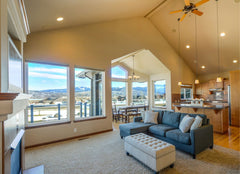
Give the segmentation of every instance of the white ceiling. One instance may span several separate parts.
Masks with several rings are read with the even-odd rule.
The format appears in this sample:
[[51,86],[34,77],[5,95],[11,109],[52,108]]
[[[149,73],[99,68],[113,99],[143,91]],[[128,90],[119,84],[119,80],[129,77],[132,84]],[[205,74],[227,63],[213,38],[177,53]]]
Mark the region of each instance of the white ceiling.
[[[174,49],[178,52],[178,25],[177,18],[181,17],[184,13],[169,14],[169,12],[183,8],[185,0],[25,0],[25,3],[31,32],[35,32],[45,30],[76,26],[89,24],[120,19],[144,16],[157,6],[164,1],[167,1],[158,8],[156,12],[149,18],[152,22],[159,30]],[[202,74],[217,73],[218,71],[217,57],[216,8],[216,0],[210,0],[210,1],[197,8],[204,13],[201,17],[197,17],[197,34],[198,56],[198,69],[194,63],[195,57],[195,51],[194,47],[195,39],[195,27],[194,23],[195,15],[188,15],[180,25],[181,45],[180,54],[196,74]],[[219,30],[225,32],[226,36],[220,40],[220,59],[221,71],[226,71],[240,69],[240,64],[233,64],[232,60],[237,58],[240,62],[240,41],[239,37],[240,23],[240,0],[219,0]],[[64,16],[64,21],[60,23],[55,20],[60,16]],[[185,47],[186,44],[190,44],[191,48],[187,50]],[[205,65],[207,69],[203,70],[199,66]],[[201,0],[190,0],[190,2],[195,3]],[[142,59],[147,63],[146,59]]]
[[[145,15],[155,7],[164,0],[25,0],[25,4],[28,15],[30,28],[31,32],[34,32],[42,30],[61,28],[65,27],[82,25],[99,22],[128,18],[143,16]],[[64,17],[64,21],[61,23],[57,22],[56,18],[60,16]]]
[[132,55],[136,55],[134,57],[134,70],[137,72],[139,72],[146,75],[152,75],[156,74],[165,73],[169,72],[168,68],[157,58],[148,50],[141,50],[134,53],[130,54],[114,60],[111,62],[114,63],[114,66],[118,64],[120,64],[127,68],[131,70],[133,67],[133,59]]

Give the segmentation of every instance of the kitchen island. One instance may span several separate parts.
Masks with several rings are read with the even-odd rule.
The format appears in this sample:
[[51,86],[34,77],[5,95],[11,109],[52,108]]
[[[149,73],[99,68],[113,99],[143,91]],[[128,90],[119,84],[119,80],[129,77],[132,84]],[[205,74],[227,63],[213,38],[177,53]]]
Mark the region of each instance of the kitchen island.
[[182,104],[178,103],[173,105],[175,109],[175,112],[185,113],[196,114],[205,114],[210,121],[210,125],[211,123],[213,126],[213,131],[219,133],[226,133],[228,130],[229,121],[228,116],[228,110],[229,106],[225,104],[221,104],[215,105],[210,104],[201,106],[196,106],[189,104]]

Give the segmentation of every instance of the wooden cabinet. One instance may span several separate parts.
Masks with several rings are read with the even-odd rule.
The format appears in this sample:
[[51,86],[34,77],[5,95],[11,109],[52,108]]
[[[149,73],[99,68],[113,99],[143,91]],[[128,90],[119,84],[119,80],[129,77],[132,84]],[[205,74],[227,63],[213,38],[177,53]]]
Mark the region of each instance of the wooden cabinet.
[[208,83],[208,88],[211,89],[215,89],[216,87],[216,80],[210,80]]
[[231,95],[231,125],[240,127],[240,70],[236,70],[238,71],[231,71],[230,73],[230,77]]
[[195,87],[196,91],[196,95],[202,95],[202,88],[201,84],[197,84]]
[[228,90],[229,80],[223,80],[223,82],[216,82],[216,79],[212,79],[214,80],[211,80],[207,82],[196,85],[195,88],[196,95],[198,95],[198,97],[203,98],[206,100],[208,99],[209,100],[215,100],[214,91],[210,91],[209,89],[217,89],[215,88],[223,89],[224,96],[223,100],[226,101],[228,100]]

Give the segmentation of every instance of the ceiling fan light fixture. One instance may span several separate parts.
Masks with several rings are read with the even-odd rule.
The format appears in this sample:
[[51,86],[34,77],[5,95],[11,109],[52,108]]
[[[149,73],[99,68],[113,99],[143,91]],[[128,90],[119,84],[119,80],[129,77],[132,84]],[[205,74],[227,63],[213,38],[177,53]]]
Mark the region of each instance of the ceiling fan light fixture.
[[186,48],[189,49],[190,47],[190,45],[186,45]]
[[200,67],[203,69],[207,68],[203,65],[203,66]]

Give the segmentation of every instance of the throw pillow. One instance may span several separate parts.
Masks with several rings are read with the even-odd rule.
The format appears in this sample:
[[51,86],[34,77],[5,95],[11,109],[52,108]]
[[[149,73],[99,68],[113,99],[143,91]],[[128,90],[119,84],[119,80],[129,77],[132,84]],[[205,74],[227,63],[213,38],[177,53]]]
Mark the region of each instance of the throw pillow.
[[141,114],[142,120],[145,120],[145,112],[147,111],[141,111]]
[[201,127],[202,123],[202,119],[203,120],[200,116],[196,116],[192,125],[190,129],[191,130],[195,129],[199,127]]
[[179,128],[181,131],[181,132],[185,133],[189,131],[190,128],[194,121],[194,118],[189,116],[190,115],[186,115],[182,120],[179,126]]
[[158,112],[147,111],[146,110],[145,115],[144,123],[151,123],[158,124],[157,118],[158,116]]

